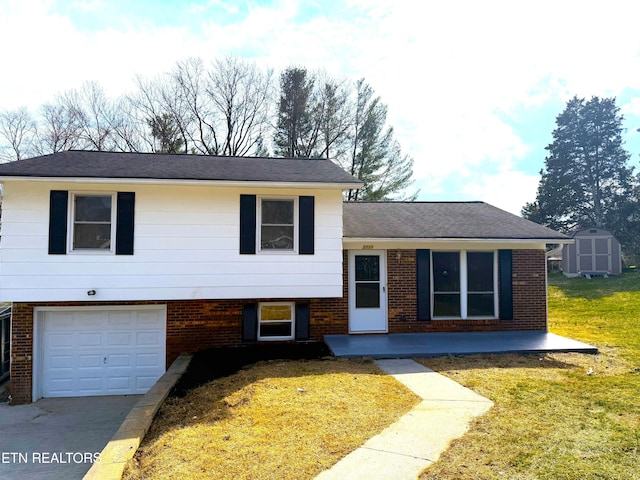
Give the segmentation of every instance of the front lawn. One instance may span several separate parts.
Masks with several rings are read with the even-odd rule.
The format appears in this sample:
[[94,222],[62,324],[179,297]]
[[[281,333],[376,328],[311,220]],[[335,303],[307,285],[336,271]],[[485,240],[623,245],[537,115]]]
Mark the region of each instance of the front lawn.
[[190,391],[182,398],[173,397],[164,403],[137,454],[128,465],[124,479],[309,479],[336,463],[339,459],[394,422],[413,407],[419,399],[391,376],[383,374],[372,361],[322,360],[276,361],[259,363]]
[[467,434],[454,442],[437,463],[423,473],[420,479],[640,479],[640,274],[628,273],[616,278],[567,279],[560,275],[550,276],[549,305],[550,328],[552,332],[596,345],[601,349],[600,355],[558,354],[539,356],[480,356],[457,358],[425,359],[422,363],[493,400],[496,404],[489,413],[476,420]]

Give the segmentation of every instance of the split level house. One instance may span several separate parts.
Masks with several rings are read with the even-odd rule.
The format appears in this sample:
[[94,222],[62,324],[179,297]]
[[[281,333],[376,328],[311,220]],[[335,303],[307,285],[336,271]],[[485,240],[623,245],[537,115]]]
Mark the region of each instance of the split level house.
[[0,301],[12,303],[11,395],[14,404],[46,397],[145,393],[180,353],[260,342],[321,341],[326,334],[374,334],[424,332],[454,332],[547,329],[545,245],[567,241],[566,236],[481,202],[438,203],[419,202],[343,203],[343,191],[361,186],[359,181],[328,160],[217,157],[209,156],[68,151],[0,165],[4,197],[0,252]]

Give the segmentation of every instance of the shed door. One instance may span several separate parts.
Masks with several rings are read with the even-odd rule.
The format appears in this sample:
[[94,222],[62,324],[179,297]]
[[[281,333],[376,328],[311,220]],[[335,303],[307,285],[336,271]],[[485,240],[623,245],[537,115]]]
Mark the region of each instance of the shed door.
[[586,273],[593,272],[611,273],[611,237],[587,237],[577,239],[577,247],[578,271]]
[[40,397],[51,397],[138,394],[144,394],[165,371],[165,330],[166,316],[164,308],[129,308],[123,309],[69,309],[45,311],[41,316],[40,330],[42,350],[40,380]]

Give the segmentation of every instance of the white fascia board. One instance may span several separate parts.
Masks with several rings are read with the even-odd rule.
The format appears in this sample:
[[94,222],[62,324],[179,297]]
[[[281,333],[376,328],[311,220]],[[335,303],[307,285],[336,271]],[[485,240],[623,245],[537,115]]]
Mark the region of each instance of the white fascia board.
[[535,249],[545,249],[547,244],[564,244],[573,243],[572,239],[505,239],[483,238],[367,238],[343,237],[343,247],[346,249],[382,249],[405,248],[425,248],[429,245],[436,247],[444,247],[456,249],[464,248],[466,246],[494,248],[501,248],[505,246],[514,248]]
[[147,185],[212,186],[245,187],[274,188],[299,188],[328,189],[347,190],[362,187],[363,184],[330,183],[314,182],[281,182],[259,181],[241,181],[207,180],[169,179],[108,178],[96,177],[42,177],[20,176],[8,176],[6,177],[0,177],[0,183],[11,181],[46,182],[47,183],[83,183],[106,184],[139,185]]

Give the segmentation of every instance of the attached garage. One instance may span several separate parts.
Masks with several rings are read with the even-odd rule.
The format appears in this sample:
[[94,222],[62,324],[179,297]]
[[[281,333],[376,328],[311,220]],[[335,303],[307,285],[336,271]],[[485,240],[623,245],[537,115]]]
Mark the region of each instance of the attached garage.
[[166,350],[166,308],[163,304],[150,306],[96,307],[51,307],[37,308],[34,313],[34,356],[33,401],[43,397],[57,397],[142,394],[149,390],[160,376],[165,372]]

